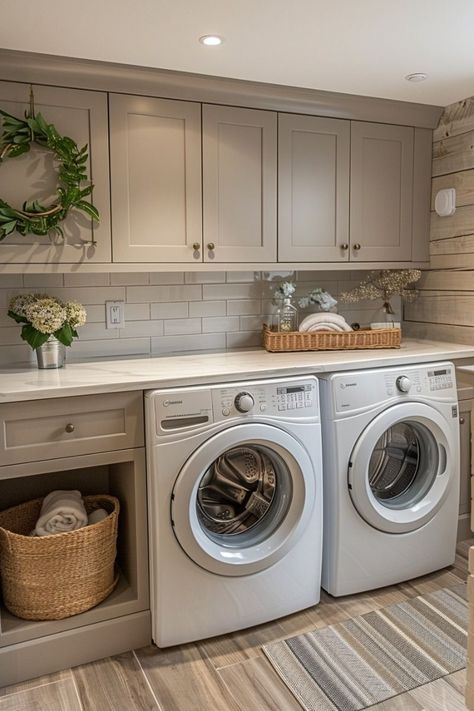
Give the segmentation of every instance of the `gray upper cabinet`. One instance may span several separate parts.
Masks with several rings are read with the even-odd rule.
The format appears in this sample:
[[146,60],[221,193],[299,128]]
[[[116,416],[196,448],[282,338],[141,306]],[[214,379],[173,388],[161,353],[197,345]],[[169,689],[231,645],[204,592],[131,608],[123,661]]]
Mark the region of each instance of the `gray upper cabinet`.
[[133,96],[110,94],[111,187],[113,230],[113,261],[118,262],[185,262],[202,261],[201,174],[201,108],[199,103]]
[[350,210],[351,260],[363,262],[375,261],[386,262],[409,261],[412,257],[412,225],[414,128],[362,122],[351,122],[351,195]]
[[[64,239],[14,233],[0,243],[0,264],[42,264],[99,262],[107,263],[111,261],[110,235],[109,160],[107,120],[107,97],[105,93],[34,85],[35,110],[43,115],[47,123],[54,124],[60,134],[69,136],[81,147],[87,144],[89,149],[88,174],[94,184],[93,201],[100,214],[100,224],[94,223],[82,212],[72,209],[66,220],[60,224],[64,232]],[[54,202],[57,189],[57,171],[52,153],[32,144],[31,151],[17,158],[6,158],[0,168],[0,197],[11,205],[21,209],[23,202],[36,199],[47,205]],[[15,116],[22,117],[29,106],[29,84],[0,82],[0,108]]]
[[223,106],[203,105],[203,198],[204,262],[276,262],[277,115],[273,112]]
[[286,114],[279,114],[279,121],[278,257],[280,261],[295,262],[347,261],[349,257],[349,184],[350,156],[350,122],[345,120]]

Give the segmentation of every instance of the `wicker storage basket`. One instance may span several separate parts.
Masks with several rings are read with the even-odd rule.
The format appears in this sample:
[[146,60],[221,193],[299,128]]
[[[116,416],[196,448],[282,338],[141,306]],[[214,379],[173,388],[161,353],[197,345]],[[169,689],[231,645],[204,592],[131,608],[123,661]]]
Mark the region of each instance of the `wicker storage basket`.
[[84,503],[88,514],[98,508],[104,508],[110,515],[98,523],[74,531],[39,537],[27,535],[34,529],[39,515],[43,499],[38,499],[15,506],[0,513],[0,571],[4,604],[10,612],[21,618],[31,620],[51,620],[62,619],[85,611],[98,604],[112,592],[118,579],[114,574],[119,507],[119,500],[108,495],[84,496]]
[[265,324],[263,330],[263,344],[266,350],[272,352],[281,352],[331,350],[348,350],[394,348],[400,348],[401,332],[400,328],[391,328],[376,330],[363,330],[344,332],[319,331],[315,332],[279,332],[273,331]]

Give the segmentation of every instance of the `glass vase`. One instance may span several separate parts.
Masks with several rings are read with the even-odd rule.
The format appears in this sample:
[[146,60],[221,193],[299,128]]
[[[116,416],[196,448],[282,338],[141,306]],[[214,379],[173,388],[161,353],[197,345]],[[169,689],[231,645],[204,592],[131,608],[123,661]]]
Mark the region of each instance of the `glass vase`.
[[277,313],[277,330],[280,332],[289,332],[298,330],[298,312],[296,307],[291,302],[291,298],[285,298]]
[[37,359],[38,369],[58,369],[63,367],[65,362],[65,346],[53,336],[50,336],[44,344],[35,349]]

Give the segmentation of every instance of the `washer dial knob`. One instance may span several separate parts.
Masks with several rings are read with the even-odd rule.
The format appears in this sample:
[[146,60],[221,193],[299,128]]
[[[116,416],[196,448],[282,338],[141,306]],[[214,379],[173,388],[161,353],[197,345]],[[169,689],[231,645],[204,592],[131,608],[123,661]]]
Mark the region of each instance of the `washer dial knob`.
[[244,413],[251,411],[255,403],[254,399],[250,393],[246,392],[240,392],[235,398],[235,406],[238,411]]
[[410,379],[406,376],[399,376],[396,381],[396,385],[399,391],[407,393],[410,389],[412,384]]

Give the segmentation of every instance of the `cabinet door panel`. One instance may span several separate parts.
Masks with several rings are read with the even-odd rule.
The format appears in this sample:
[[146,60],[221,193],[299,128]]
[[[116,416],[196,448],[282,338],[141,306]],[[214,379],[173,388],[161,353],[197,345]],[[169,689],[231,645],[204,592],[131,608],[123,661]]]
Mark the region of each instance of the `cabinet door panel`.
[[201,146],[200,105],[196,103],[111,94],[110,99],[112,213],[114,225],[113,244],[113,260],[119,262],[190,262],[202,259],[200,250],[194,250],[192,245],[197,242],[201,247]]
[[411,259],[412,249],[412,201],[413,179],[413,128],[405,127],[357,122],[351,122],[351,198],[350,217],[351,259],[357,261],[407,261]]
[[[204,261],[227,262],[276,261],[276,177],[277,123],[276,114],[271,112],[220,106],[205,106],[203,108],[203,178],[204,220]],[[216,249],[207,249],[208,243],[213,243]]]
[[[66,220],[60,224],[64,232],[64,241],[54,238],[31,235],[21,236],[17,232],[0,242],[0,263],[73,263],[87,261],[108,263],[111,258],[110,212],[108,161],[107,97],[103,93],[34,85],[34,92],[36,113],[41,113],[47,122],[55,125],[60,134],[69,136],[81,147],[87,143],[89,148],[88,175],[94,184],[93,201],[100,214],[100,223],[94,223],[82,212],[72,209]],[[54,200],[57,188],[57,172],[53,154],[34,145],[29,152],[17,158],[6,159],[0,167],[0,198],[19,209],[24,201],[35,199],[50,205]],[[0,82],[0,108],[15,116],[23,116],[29,105],[29,84]]]
[[279,114],[279,192],[278,249],[279,261],[348,261],[349,251],[342,246],[349,243],[349,169],[350,147],[350,122],[336,119]]

